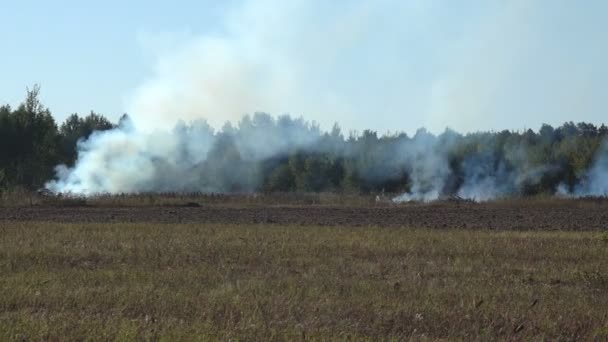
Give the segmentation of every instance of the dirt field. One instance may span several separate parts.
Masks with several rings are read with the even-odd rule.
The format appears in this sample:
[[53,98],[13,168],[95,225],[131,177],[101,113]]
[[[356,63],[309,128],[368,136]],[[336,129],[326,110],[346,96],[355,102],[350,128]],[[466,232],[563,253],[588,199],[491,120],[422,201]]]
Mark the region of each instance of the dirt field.
[[231,201],[215,202],[200,198],[170,198],[160,205],[138,197],[115,200],[38,202],[31,206],[0,207],[0,340],[192,340],[195,336],[202,340],[533,340],[606,340],[608,336],[608,200],[522,200],[479,204],[459,201],[396,205],[355,201],[335,206],[315,204],[275,205],[262,202]]
[[215,207],[203,205],[199,207],[162,206],[156,207],[92,207],[86,206],[64,207],[51,207],[39,206],[15,208],[0,208],[0,221],[98,222],[213,223],[244,224],[264,224],[367,227],[373,226],[453,229],[530,230],[608,231],[608,201],[562,201],[542,202],[524,201],[480,204],[470,203],[442,203],[376,207],[278,206],[244,207]]
[[2,221],[0,231],[0,341],[128,341],[137,340],[160,341],[380,341],[541,341],[608,340],[608,235],[604,232],[506,232],[475,230],[400,229],[377,227],[332,227],[248,224],[63,223]]

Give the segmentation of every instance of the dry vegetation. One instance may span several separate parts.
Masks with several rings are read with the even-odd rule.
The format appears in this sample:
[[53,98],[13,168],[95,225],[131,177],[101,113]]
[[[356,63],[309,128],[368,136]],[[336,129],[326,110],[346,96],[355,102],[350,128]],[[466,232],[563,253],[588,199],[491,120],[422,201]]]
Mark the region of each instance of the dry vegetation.
[[[286,207],[291,206],[371,207],[390,207],[423,204],[417,201],[396,203],[391,200],[402,193],[341,193],[337,192],[303,193],[299,192],[239,193],[174,193],[100,194],[86,197],[75,195],[56,195],[46,191],[34,192],[19,188],[11,190],[0,190],[0,208],[14,208],[30,206],[47,207],[75,207],[79,206],[109,208],[129,207],[133,208],[146,207],[197,206],[225,208],[230,207],[247,207],[262,208],[272,206]],[[557,206],[579,206],[608,205],[608,196],[594,196],[574,198],[546,195],[534,196],[498,198],[488,202],[482,202],[502,206],[531,206],[553,208]],[[457,196],[446,196],[432,203],[439,204],[475,204],[474,200],[461,198]]]
[[139,207],[162,206],[186,206],[190,204],[201,205],[209,207],[256,207],[279,206],[304,206],[309,205],[332,206],[354,206],[358,207],[374,205],[374,206],[391,205],[391,198],[398,194],[351,194],[327,192],[323,193],[237,193],[233,194],[215,193],[152,193],[130,194],[100,194],[87,197],[72,195],[54,195],[50,193],[39,193],[18,189],[9,191],[0,191],[0,207],[49,206],[62,207],[79,206],[102,207]]
[[0,340],[133,339],[235,339],[240,340],[355,339],[434,340],[543,339],[608,339],[608,236],[605,232],[513,232],[417,230],[387,228],[301,227],[278,225],[249,225],[89,223],[85,224],[0,222]]

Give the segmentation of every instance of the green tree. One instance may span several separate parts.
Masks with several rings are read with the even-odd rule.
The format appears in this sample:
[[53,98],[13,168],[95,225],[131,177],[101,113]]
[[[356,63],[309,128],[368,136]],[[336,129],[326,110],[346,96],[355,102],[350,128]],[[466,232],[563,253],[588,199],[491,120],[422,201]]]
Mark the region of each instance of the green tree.
[[81,140],[89,138],[92,133],[96,131],[103,131],[117,127],[102,115],[91,111],[89,115],[83,118],[79,117],[76,113],[71,115],[64,121],[59,130],[61,137],[61,146],[62,162],[68,165],[73,165],[77,156],[77,143]]
[[53,175],[53,169],[58,160],[59,134],[54,120],[49,110],[43,106],[39,99],[40,87],[36,84],[32,89],[28,89],[24,102],[19,105],[17,109],[7,115],[6,108],[3,110],[4,124],[8,124],[8,136],[12,139],[8,143],[9,149],[4,149],[3,158],[5,169],[5,182],[32,189],[39,187]]

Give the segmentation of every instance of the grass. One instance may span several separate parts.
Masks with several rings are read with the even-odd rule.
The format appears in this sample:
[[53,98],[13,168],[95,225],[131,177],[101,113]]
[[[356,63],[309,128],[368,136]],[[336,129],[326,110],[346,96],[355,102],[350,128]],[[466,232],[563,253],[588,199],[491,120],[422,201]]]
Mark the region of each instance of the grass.
[[421,340],[608,339],[608,244],[603,233],[547,232],[508,232],[413,230],[378,228],[207,225],[0,223],[0,340],[211,340]]
[[[413,201],[400,203],[395,203],[390,200],[401,193],[338,193],[334,192],[310,193],[273,192],[269,193],[235,193],[231,194],[194,192],[190,193],[170,193],[110,194],[101,194],[88,196],[66,195],[55,196],[21,189],[4,190],[0,189],[0,207],[24,207],[28,206],[65,207],[83,206],[94,207],[144,207],[183,206],[228,207],[309,206],[352,207],[387,207],[417,205],[475,204],[475,201],[448,196],[439,200],[427,203]],[[494,205],[500,207],[544,207],[553,208],[561,206],[565,207],[594,208],[608,204],[608,196],[573,198],[548,195],[534,195],[536,196],[498,198],[488,202],[484,202],[485,205]]]
[[391,198],[397,194],[356,194],[327,192],[321,193],[236,193],[232,194],[212,193],[152,193],[130,194],[99,194],[86,197],[69,195],[52,196],[20,189],[5,191],[0,190],[0,207],[47,206],[65,207],[76,206],[109,207],[139,207],[162,206],[182,206],[197,205],[209,207],[256,207],[279,206],[304,206],[308,205],[321,206],[352,206],[359,207],[392,205]]

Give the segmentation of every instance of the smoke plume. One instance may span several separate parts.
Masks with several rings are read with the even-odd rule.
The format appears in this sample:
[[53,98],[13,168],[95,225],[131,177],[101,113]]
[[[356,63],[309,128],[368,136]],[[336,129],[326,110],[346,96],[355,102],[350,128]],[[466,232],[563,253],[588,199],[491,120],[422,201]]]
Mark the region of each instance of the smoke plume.
[[[114,130],[96,133],[78,144],[78,160],[74,166],[57,166],[57,177],[46,185],[54,192],[80,194],[164,191],[256,191],[266,174],[261,165],[301,151],[312,153],[331,153],[347,159],[363,152],[353,145],[322,130],[337,121],[349,129],[392,127],[408,131],[425,126],[438,133],[448,126],[466,132],[498,128],[519,129],[520,121],[530,125],[541,125],[534,114],[544,110],[563,122],[575,112],[596,112],[599,93],[588,89],[605,89],[593,75],[598,69],[573,69],[572,65],[588,65],[591,50],[594,56],[608,56],[587,38],[598,18],[588,17],[589,28],[575,26],[563,40],[579,46],[577,54],[565,51],[551,38],[564,16],[572,21],[590,14],[548,2],[510,1],[489,4],[470,1],[453,5],[437,1],[355,0],[350,2],[247,0],[228,8],[217,29],[200,34],[182,36],[162,35],[174,41],[156,48],[153,74],[130,94],[125,107],[131,117]],[[389,149],[367,150],[372,163],[355,162],[357,176],[373,182],[389,181],[407,175],[409,185],[395,201],[434,200],[448,194],[479,200],[522,194],[560,171],[560,165],[538,165],[521,146],[509,146],[499,154],[493,149],[492,142],[455,164],[462,136],[450,130],[438,135],[420,129],[410,138],[395,139]],[[575,195],[598,195],[608,191],[606,148],[602,150],[581,184],[556,187],[553,192]],[[311,122],[283,115],[276,118],[265,114],[243,115],[257,111],[278,114],[292,112],[307,117]],[[154,33],[141,36],[148,46],[156,44]]]

